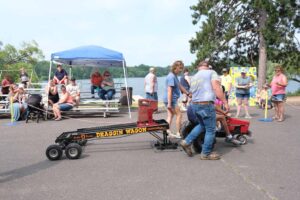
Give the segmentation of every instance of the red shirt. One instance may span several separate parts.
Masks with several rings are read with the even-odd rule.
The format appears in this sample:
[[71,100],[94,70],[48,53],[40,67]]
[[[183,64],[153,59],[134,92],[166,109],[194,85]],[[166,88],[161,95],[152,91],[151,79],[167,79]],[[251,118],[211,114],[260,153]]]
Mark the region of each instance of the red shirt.
[[92,74],[91,79],[91,81],[92,85],[97,86],[101,87],[99,86],[101,86],[101,81],[102,83],[103,77],[100,75],[102,74]]

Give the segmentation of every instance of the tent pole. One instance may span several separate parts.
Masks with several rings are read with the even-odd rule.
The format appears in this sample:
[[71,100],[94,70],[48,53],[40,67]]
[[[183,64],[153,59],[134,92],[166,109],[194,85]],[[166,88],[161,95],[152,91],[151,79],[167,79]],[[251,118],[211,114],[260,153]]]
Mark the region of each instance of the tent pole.
[[127,83],[127,74],[125,70],[125,61],[123,60],[122,62],[124,75],[125,85],[126,92],[127,98],[128,107],[129,117],[131,120],[131,112],[129,100],[128,86]]
[[[50,88],[48,87],[50,87],[49,83],[50,83],[51,74],[52,66],[52,60],[50,60],[50,65],[49,69],[48,82],[46,87]],[[47,118],[48,115],[48,107],[49,107],[48,103],[49,95],[49,91],[47,95],[46,93],[46,108],[47,106],[46,111],[46,120],[48,117]]]

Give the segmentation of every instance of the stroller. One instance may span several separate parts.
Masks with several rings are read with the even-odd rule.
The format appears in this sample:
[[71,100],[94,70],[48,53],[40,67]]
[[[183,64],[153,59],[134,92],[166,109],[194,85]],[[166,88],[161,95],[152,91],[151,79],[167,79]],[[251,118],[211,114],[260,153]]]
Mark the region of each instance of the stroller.
[[29,119],[33,120],[36,119],[38,124],[40,118],[45,119],[44,111],[45,112],[44,106],[41,102],[42,100],[42,96],[39,94],[30,94],[27,100],[28,108],[26,119],[26,122],[27,124]]

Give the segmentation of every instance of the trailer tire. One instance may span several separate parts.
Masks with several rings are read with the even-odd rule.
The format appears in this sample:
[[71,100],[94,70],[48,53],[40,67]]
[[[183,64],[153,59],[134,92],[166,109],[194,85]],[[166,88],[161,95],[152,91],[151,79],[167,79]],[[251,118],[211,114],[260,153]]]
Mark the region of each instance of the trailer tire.
[[63,152],[61,147],[59,145],[55,144],[48,146],[48,148],[46,150],[46,155],[48,159],[52,161],[59,160],[61,157]]
[[82,140],[77,143],[81,146],[86,146],[87,142],[89,141],[86,140]]
[[[184,121],[181,127],[181,133],[183,137],[184,140],[187,136],[195,126],[194,124],[189,121],[185,121],[185,123]],[[198,138],[194,141],[193,142],[193,148],[196,154],[197,153],[201,153],[202,149],[202,145],[204,140],[204,135],[202,134],[200,134]]]
[[82,147],[79,144],[75,143],[71,143],[67,145],[65,149],[65,153],[67,158],[70,159],[78,159],[81,155],[82,151]]
[[241,134],[237,135],[236,139],[240,141],[242,145],[248,144],[247,143],[247,138],[243,135],[239,135]]

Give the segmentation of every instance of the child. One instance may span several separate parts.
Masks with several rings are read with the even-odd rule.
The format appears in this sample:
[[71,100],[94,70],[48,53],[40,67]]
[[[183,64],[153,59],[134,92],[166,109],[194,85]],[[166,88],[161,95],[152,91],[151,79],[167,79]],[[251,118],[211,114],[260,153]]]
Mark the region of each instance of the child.
[[270,101],[271,97],[271,93],[270,90],[269,90],[267,85],[264,85],[259,94],[259,104],[262,109],[264,109],[266,105],[265,106],[266,102],[266,98],[267,100],[267,108],[270,109],[272,108],[271,99]]

